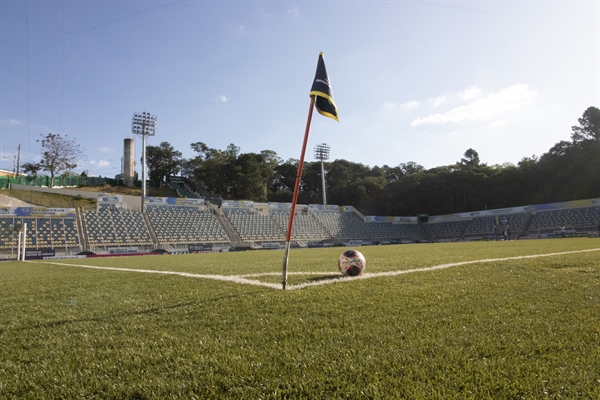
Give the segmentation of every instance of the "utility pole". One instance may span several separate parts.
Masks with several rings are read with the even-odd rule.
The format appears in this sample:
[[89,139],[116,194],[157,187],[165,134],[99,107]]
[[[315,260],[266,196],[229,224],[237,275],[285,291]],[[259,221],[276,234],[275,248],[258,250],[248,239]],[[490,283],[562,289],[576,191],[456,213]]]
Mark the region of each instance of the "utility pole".
[[18,146],[18,153],[16,169],[16,174],[18,178],[20,171],[20,143]]

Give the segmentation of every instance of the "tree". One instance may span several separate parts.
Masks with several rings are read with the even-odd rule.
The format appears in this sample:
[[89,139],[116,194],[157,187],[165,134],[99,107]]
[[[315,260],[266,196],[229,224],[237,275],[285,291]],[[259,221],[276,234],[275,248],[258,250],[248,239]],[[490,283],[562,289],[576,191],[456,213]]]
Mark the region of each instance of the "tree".
[[[367,212],[372,212],[374,202],[378,199],[377,193],[386,185],[386,170],[377,166],[372,169],[365,165],[344,160],[338,160],[328,163],[327,182],[329,203],[341,205],[354,205],[357,207],[361,207]],[[317,181],[317,185],[321,182]]]
[[287,161],[280,163],[275,167],[270,190],[270,201],[279,202],[291,202],[292,200],[293,193],[299,160],[290,158]]
[[272,180],[274,175],[273,168],[266,162],[264,154],[248,153],[243,153],[238,156],[234,163],[234,170],[236,173],[232,187],[231,195],[235,198],[244,199],[263,202],[267,201],[268,182]]
[[21,163],[21,167],[25,173],[30,174],[35,178],[41,169],[43,167],[38,163],[27,162],[22,164]]
[[230,152],[224,151],[218,149],[210,148],[203,142],[196,142],[191,144],[192,150],[196,152],[197,156],[189,160],[189,165],[185,168],[193,169],[194,180],[204,189],[211,193],[218,193],[224,196],[229,196],[234,184],[235,171],[233,167],[235,160],[233,155],[235,146],[232,144],[229,145]]
[[600,141],[600,109],[592,106],[585,110],[581,118],[578,119],[580,126],[573,126],[571,136],[573,143],[581,142],[585,140],[595,140]]
[[189,179],[195,178],[194,177],[194,173],[196,165],[196,164],[193,159],[183,159],[182,158],[180,167],[181,171],[181,175]]
[[33,178],[34,184],[35,186],[35,182],[38,174],[42,167],[39,163],[26,162],[26,163],[21,164],[21,167],[26,174],[31,174]]
[[[573,127],[573,141],[560,141],[541,156],[524,157],[517,165],[508,163],[490,166],[482,162],[477,151],[469,147],[457,163],[428,169],[412,161],[400,163],[396,166],[371,167],[342,159],[325,163],[328,203],[354,206],[367,215],[394,215],[403,216],[424,213],[440,215],[498,208],[600,197],[600,110],[591,106],[583,114],[578,126]],[[291,202],[299,160],[282,161],[273,151],[265,150],[259,153],[241,153],[239,147],[231,144],[224,150],[214,149],[201,142],[190,145],[198,156],[185,161],[185,175],[196,180],[207,191],[221,194],[228,199]],[[319,203],[322,198],[322,186],[320,163],[306,161],[300,183],[299,204]]]
[[410,161],[406,163],[400,163],[398,167],[401,171],[403,175],[408,175],[421,173],[425,171],[425,168],[419,164],[413,161]]
[[225,152],[228,173],[224,175],[230,178],[228,194],[234,198],[250,200],[262,202],[268,201],[269,189],[275,177],[275,167],[282,161],[273,150],[264,150],[259,153],[239,153],[240,148],[232,144],[230,144]]
[[36,141],[41,142],[42,150],[42,159],[40,162],[41,169],[50,173],[51,178],[50,187],[54,187],[54,180],[55,176],[70,172],[77,167],[79,161],[83,156],[80,146],[72,139],[68,138],[67,136],[63,137],[59,134],[48,133],[46,136],[40,135],[43,138]]
[[167,142],[163,142],[158,146],[147,146],[146,150],[149,173],[150,180],[161,184],[165,183],[169,185],[171,175],[175,175],[179,172],[181,165],[181,159],[182,153],[174,149],[174,147]]
[[471,148],[470,148],[466,150],[464,154],[464,158],[461,158],[460,163],[462,166],[469,167],[476,167],[480,165],[480,160],[478,152]]

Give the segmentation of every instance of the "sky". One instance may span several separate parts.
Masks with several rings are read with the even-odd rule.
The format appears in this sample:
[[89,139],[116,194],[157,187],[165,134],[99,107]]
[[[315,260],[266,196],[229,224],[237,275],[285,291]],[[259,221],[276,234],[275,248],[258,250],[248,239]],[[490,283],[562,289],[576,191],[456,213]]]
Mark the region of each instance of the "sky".
[[[40,161],[40,138],[50,132],[75,140],[85,152],[75,171],[110,177],[120,173],[124,139],[130,137],[132,114],[145,111],[157,116],[156,136],[147,138],[152,147],[167,141],[187,159],[196,156],[189,145],[198,141],[222,151],[232,142],[244,153],[274,150],[281,159],[299,159],[310,101],[309,95],[319,55],[322,51],[338,110],[339,122],[314,113],[305,161],[314,161],[312,149],[321,142],[331,146],[330,160],[343,159],[371,166],[394,166],[411,161],[428,168],[452,164],[460,160],[466,150],[473,147],[486,164],[518,163],[522,158],[543,154],[560,140],[570,140],[571,128],[589,106],[600,107],[600,1],[172,1],[0,1],[0,169],[12,170],[19,144],[21,163]],[[141,159],[141,139],[135,136],[136,159]]]

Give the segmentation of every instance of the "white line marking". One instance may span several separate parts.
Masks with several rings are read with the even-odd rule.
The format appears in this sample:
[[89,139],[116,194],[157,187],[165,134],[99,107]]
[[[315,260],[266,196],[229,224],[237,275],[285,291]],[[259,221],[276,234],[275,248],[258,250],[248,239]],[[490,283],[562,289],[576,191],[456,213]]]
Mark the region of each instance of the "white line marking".
[[[368,273],[355,277],[345,277],[341,276],[333,278],[287,286],[287,290],[297,290],[313,286],[317,286],[341,282],[348,282],[363,279],[368,279],[380,277],[391,277],[410,273],[431,271],[445,269],[460,266],[481,263],[490,263],[494,262],[557,256],[580,253],[600,251],[600,248],[592,249],[542,254],[475,260],[458,262],[438,265],[430,267],[374,273]],[[103,270],[174,275],[186,277],[224,281],[250,285],[261,286],[274,289],[283,289],[281,284],[263,282],[247,278],[257,278],[265,276],[280,276],[281,273],[274,272],[226,276],[222,275],[200,274],[172,271],[166,271],[97,266],[41,261],[36,262],[28,261],[29,262]],[[330,275],[334,272],[329,271],[327,272],[290,272],[289,275]]]

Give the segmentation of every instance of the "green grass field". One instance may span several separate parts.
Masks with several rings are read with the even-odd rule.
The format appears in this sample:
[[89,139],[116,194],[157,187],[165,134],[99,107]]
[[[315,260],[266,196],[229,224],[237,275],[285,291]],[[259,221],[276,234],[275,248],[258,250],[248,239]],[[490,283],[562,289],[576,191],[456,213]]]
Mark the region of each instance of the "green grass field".
[[[561,240],[404,245],[360,248],[368,261],[366,279],[339,279],[336,262],[343,248],[291,250],[289,268],[291,290],[209,279],[198,275],[241,276],[256,282],[279,284],[283,252],[273,251],[64,260],[54,262],[0,263],[0,398],[89,398],[113,399],[174,398],[229,398],[233,399],[306,398],[338,399],[383,398],[503,399],[512,398],[600,398],[600,250],[599,239],[565,239]],[[85,268],[63,264],[183,272],[195,275],[184,276]],[[387,277],[376,274],[486,259],[497,259]],[[517,259],[513,257],[565,252],[546,257]]]

